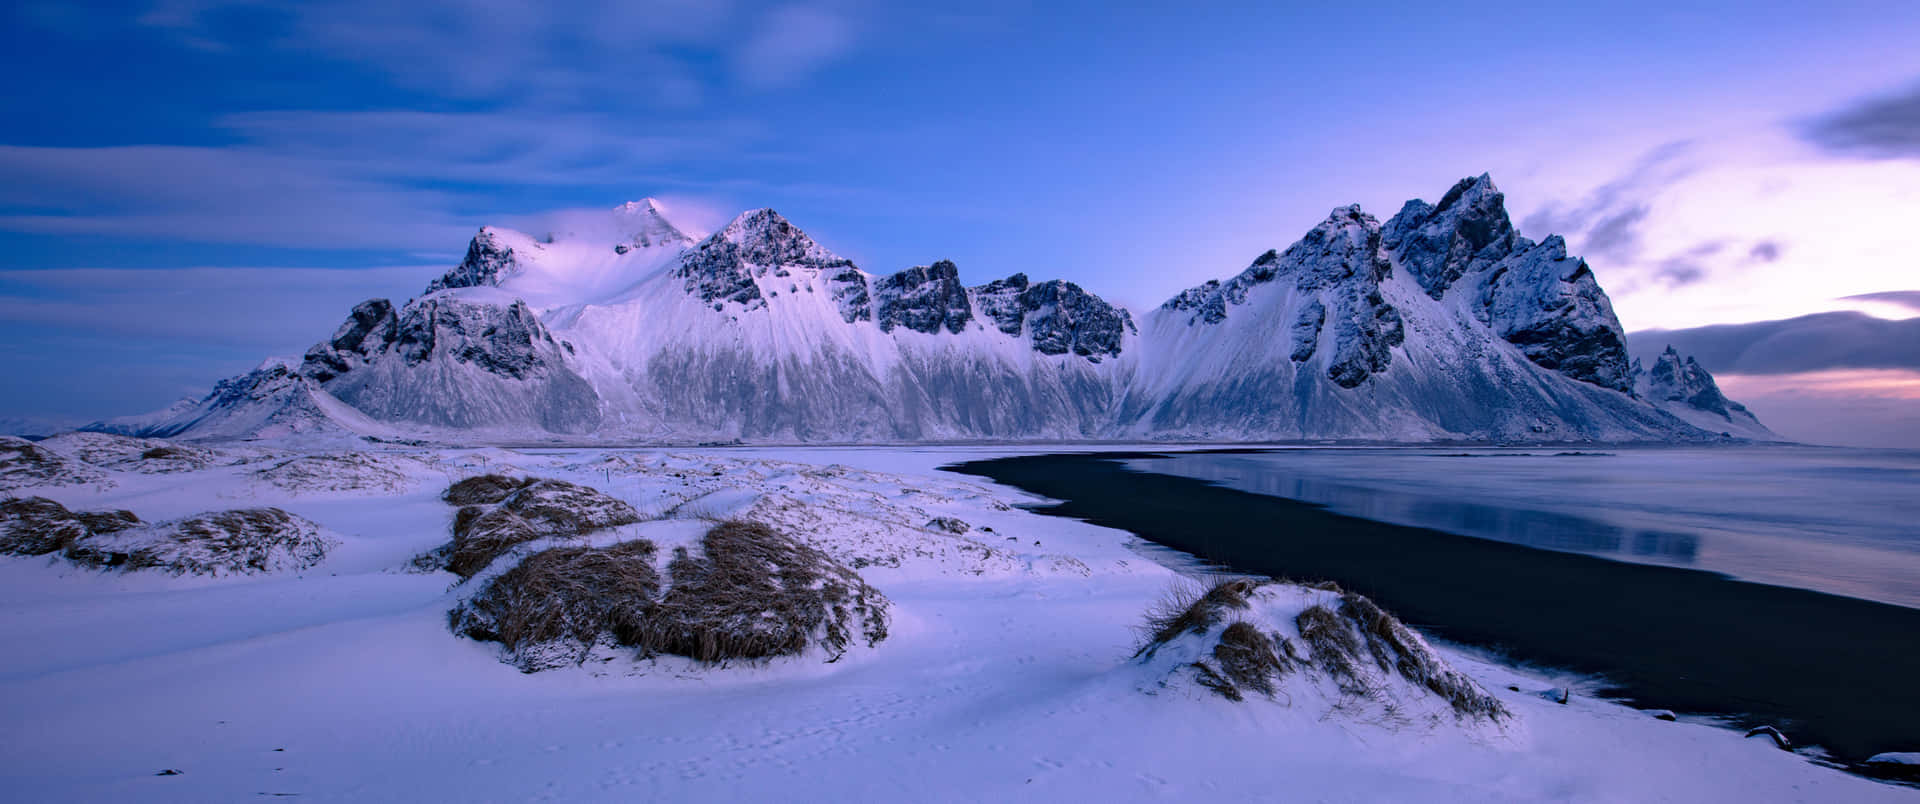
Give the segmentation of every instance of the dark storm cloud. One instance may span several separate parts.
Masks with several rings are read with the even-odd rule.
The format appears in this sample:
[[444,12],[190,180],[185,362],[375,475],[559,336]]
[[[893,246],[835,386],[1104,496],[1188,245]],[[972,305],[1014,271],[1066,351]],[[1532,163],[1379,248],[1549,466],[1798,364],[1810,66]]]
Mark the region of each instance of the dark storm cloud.
[[1887,320],[1856,312],[1829,312],[1782,320],[1670,330],[1649,330],[1629,334],[1631,352],[1649,363],[1669,344],[1683,354],[1694,356],[1709,372],[1739,374],[1782,374],[1839,369],[1899,369],[1920,370],[1920,318]]
[[1906,291],[1891,291],[1861,294],[1843,297],[1846,300],[1872,301],[1895,304],[1915,311],[1920,313],[1920,290],[1910,290]]
[[1898,92],[1858,101],[1802,124],[1800,135],[1808,142],[1832,153],[1876,159],[1920,158],[1920,82]]

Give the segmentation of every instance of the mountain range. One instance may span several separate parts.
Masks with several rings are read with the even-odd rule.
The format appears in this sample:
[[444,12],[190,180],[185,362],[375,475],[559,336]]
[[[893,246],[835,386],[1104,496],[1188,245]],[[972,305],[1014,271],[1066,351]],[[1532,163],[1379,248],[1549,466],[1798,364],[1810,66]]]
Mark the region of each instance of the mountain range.
[[535,235],[491,226],[474,235],[462,262],[403,304],[375,298],[356,305],[336,331],[296,360],[276,360],[163,411],[97,423],[91,429],[148,436],[226,439],[329,433],[512,440],[689,442],[856,442],[1073,440],[1706,441],[1731,437],[1774,438],[1746,409],[1723,398],[1704,368],[1670,350],[1647,372],[1629,360],[1625,334],[1590,266],[1554,235],[1537,242],[1519,235],[1490,177],[1459,181],[1436,203],[1410,201],[1384,223],[1356,206],[1340,207],[1290,246],[1261,253],[1240,273],[1186,290],[1155,309],[1136,314],[1065,280],[1036,280],[1023,273],[968,287],[945,259],[878,276],[835,254],[772,209],[749,210],[712,234],[688,231],[652,199],[622,205],[583,230]]

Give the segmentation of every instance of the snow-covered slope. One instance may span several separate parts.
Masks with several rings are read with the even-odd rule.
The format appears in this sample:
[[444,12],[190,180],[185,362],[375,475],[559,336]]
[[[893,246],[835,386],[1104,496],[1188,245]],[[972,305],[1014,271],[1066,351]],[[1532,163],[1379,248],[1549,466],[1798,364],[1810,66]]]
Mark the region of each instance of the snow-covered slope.
[[1340,208],[1293,246],[1267,252],[1237,276],[1186,291],[1141,319],[1064,280],[1035,282],[1023,273],[969,288],[948,260],[877,276],[834,254],[771,209],[744,212],[720,231],[696,241],[652,199],[625,205],[601,219],[539,237],[491,226],[475,235],[464,261],[403,306],[379,298],[364,303],[294,371],[230,380],[205,400],[163,414],[105,425],[116,432],[201,438],[238,436],[340,406],[350,411],[328,425],[359,432],[370,423],[396,431],[677,441],[874,441],[1079,439],[1704,440],[1726,431],[1635,395],[1621,327],[1589,267],[1554,236],[1536,244],[1515,232],[1490,178],[1460,181],[1436,206],[1413,200],[1384,225],[1357,207]]

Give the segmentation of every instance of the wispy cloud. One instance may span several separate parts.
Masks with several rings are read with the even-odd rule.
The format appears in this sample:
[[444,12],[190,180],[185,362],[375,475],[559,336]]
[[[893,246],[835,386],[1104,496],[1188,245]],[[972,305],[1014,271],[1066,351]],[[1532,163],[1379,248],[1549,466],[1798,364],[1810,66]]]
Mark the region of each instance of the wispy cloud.
[[1829,152],[1842,155],[1878,159],[1920,159],[1920,82],[1905,89],[1852,103],[1829,112],[1803,124],[1799,133],[1806,141]]
[[1908,290],[1904,291],[1890,291],[1851,295],[1842,298],[1846,300],[1876,302],[1894,305],[1915,312],[1920,312],[1920,290]]
[[208,242],[337,248],[421,247],[459,237],[466,228],[445,213],[449,198],[441,191],[397,186],[335,171],[313,161],[253,150],[168,146],[85,148],[0,146],[0,204],[13,209],[0,217],[0,229],[38,233],[100,235]]
[[823,6],[789,5],[771,11],[761,16],[744,46],[735,51],[735,67],[740,80],[746,85],[761,89],[771,89],[793,84],[845,54],[854,43],[854,30],[850,18]]
[[260,354],[297,353],[332,330],[355,304],[369,297],[384,296],[399,302],[421,291],[430,279],[447,270],[447,264],[348,270],[294,268],[204,267],[177,269],[0,270],[0,322],[90,334],[111,333],[139,341],[252,348]]
[[221,30],[220,15],[241,9],[280,20],[275,46],[298,49],[379,71],[396,85],[464,98],[531,97],[556,108],[641,104],[687,106],[701,102],[711,89],[703,76],[703,58],[733,62],[738,82],[754,89],[788,85],[846,53],[856,41],[850,15],[830,5],[790,4],[773,6],[750,0],[568,0],[535,4],[506,0],[305,0],[281,4],[252,0],[162,0],[137,18],[141,24],[170,32],[188,46],[219,49],[237,37]]
[[1693,142],[1675,141],[1658,146],[1640,157],[1627,171],[1576,200],[1547,204],[1521,222],[1521,230],[1536,238],[1555,233],[1565,236],[1583,253],[1611,261],[1626,262],[1639,257],[1642,243],[1641,231],[1651,211],[1651,199],[1661,191],[1695,173],[1704,162]]

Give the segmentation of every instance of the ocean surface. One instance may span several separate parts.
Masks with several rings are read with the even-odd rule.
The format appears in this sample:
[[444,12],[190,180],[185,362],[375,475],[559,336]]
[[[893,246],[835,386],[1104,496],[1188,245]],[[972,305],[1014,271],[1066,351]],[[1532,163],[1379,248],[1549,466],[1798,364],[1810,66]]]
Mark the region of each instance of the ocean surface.
[[1594,555],[1616,560],[1707,570],[1747,580],[1920,608],[1920,451],[1781,446],[1694,448],[1631,448],[1573,452],[1548,449],[1284,449],[1258,452],[1177,454],[1127,462],[1132,469],[1196,478],[1244,491],[1313,503],[1347,515],[1546,549]]

